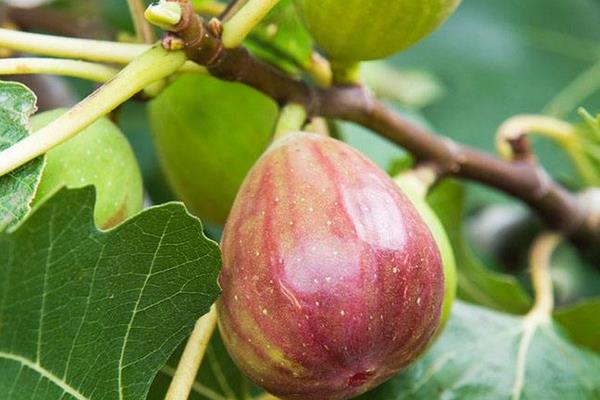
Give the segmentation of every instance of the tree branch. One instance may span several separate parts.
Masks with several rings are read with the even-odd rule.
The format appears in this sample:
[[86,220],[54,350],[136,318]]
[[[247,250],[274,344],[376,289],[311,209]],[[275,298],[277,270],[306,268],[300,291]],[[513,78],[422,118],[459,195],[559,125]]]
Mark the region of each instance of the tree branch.
[[375,132],[406,149],[416,157],[417,161],[433,164],[437,167],[439,179],[449,176],[464,178],[496,188],[525,202],[538,214],[548,227],[570,237],[579,245],[590,247],[600,242],[599,226],[588,222],[597,219],[597,215],[590,215],[592,208],[584,202],[583,197],[570,192],[552,180],[545,170],[532,160],[504,161],[488,154],[460,144],[415,124],[391,110],[378,100],[364,86],[337,86],[329,88],[316,88],[303,81],[292,78],[273,67],[255,58],[243,47],[228,49],[224,47],[217,32],[212,32],[209,26],[194,13],[189,2],[180,0],[183,10],[183,18],[173,30],[183,41],[187,57],[206,68],[214,76],[224,80],[241,82],[258,90],[273,98],[280,104],[297,103],[305,107],[310,117],[318,116],[354,122]]

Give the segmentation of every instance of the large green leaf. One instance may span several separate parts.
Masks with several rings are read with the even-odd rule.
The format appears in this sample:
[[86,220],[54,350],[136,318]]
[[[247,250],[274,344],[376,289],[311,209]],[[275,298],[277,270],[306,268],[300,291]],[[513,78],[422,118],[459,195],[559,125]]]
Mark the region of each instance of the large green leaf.
[[93,221],[94,191],[90,187],[77,190],[62,190],[41,206],[13,233],[0,235],[0,399],[144,399],[155,375],[179,344],[190,332],[197,318],[207,312],[219,292],[216,280],[220,265],[220,253],[217,245],[203,236],[201,222],[189,215],[180,204],[167,204],[147,210],[110,231],[98,232]]
[[524,313],[530,308],[530,300],[528,296],[520,286],[514,277],[494,272],[485,267],[473,254],[465,238],[463,227],[464,195],[464,186],[456,181],[448,180],[435,189],[428,197],[428,201],[442,222],[447,232],[455,252],[458,277],[458,296],[463,299],[492,308],[513,313]]
[[410,368],[361,398],[372,400],[412,400],[432,399],[461,400],[509,399],[518,400],[569,400],[598,399],[600,395],[600,356],[577,347],[568,340],[553,321],[524,317],[511,316],[457,301],[451,318],[443,335],[425,356]]
[[565,329],[573,340],[580,345],[586,346],[600,353],[600,298],[594,298],[585,300],[566,308],[559,310],[555,313],[555,318]]
[[[0,231],[12,226],[24,217],[30,210],[30,204],[35,194],[41,175],[43,167],[43,158],[39,158],[0,178]],[[20,83],[0,81],[0,151],[9,147],[29,134],[28,123],[29,117],[35,110],[36,97],[29,89]]]

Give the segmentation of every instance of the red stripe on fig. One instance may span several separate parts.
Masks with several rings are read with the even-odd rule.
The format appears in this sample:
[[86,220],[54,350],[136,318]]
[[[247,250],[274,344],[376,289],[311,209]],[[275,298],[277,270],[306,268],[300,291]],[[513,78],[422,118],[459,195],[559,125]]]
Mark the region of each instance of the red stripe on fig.
[[225,228],[222,244],[223,264],[220,281],[223,292],[218,302],[220,328],[226,345],[236,363],[256,384],[283,399],[343,399],[360,394],[379,384],[410,363],[425,350],[437,328],[444,294],[444,278],[439,250],[428,228],[408,199],[387,175],[354,149],[334,139],[306,133],[294,133],[278,141],[267,151],[250,172],[240,190]]

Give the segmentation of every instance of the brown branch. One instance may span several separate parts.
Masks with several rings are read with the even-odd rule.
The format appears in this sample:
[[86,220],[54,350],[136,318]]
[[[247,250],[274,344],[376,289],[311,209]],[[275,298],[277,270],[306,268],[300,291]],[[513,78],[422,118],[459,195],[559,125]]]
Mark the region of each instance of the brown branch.
[[568,191],[558,184],[533,160],[525,159],[512,162],[503,161],[488,154],[460,144],[415,124],[389,109],[362,86],[339,86],[326,89],[319,89],[286,75],[275,68],[255,58],[244,48],[226,49],[222,46],[218,34],[191,11],[191,6],[186,0],[180,1],[184,9],[184,17],[174,31],[183,39],[188,58],[207,67],[211,74],[223,80],[242,82],[270,96],[281,104],[295,102],[304,105],[310,115],[350,121],[366,127],[408,150],[419,161],[437,165],[440,179],[447,176],[459,177],[488,185],[524,201],[538,214],[548,227],[569,236],[579,244],[588,246],[599,243],[600,235],[596,225],[589,223],[597,215],[589,215],[594,207],[588,207],[579,196]]

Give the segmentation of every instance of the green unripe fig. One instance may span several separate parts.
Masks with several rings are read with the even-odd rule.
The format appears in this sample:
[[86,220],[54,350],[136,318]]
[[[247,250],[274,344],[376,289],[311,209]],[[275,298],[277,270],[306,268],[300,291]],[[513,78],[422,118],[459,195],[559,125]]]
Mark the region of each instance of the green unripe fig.
[[161,165],[174,192],[194,214],[206,221],[218,224],[224,223],[240,185],[249,170],[270,143],[278,112],[276,103],[264,95],[244,85],[221,81],[209,76],[194,74],[180,77],[151,102],[149,110],[155,145]]
[[222,240],[223,266],[219,280],[223,292],[217,303],[219,323],[224,342],[237,365],[255,383],[283,400],[342,400],[361,394],[383,382],[411,363],[425,351],[439,330],[441,309],[444,299],[444,273],[440,251],[430,230],[409,199],[387,174],[356,150],[341,142],[321,135],[297,132],[278,139],[259,160],[247,176],[239,192],[225,227]]
[[440,319],[440,325],[435,335],[439,335],[445,326],[449,318],[457,290],[456,263],[453,249],[447,234],[442,224],[435,213],[426,202],[422,193],[422,183],[409,174],[404,174],[395,178],[395,181],[409,199],[429,228],[440,251],[444,272],[444,299]]
[[[143,189],[141,173],[130,144],[118,128],[108,119],[102,118],[71,139],[48,152],[46,156],[46,163],[32,206],[40,204],[64,186],[72,188],[94,185],[96,189],[96,200],[94,218],[97,226],[106,229],[118,224],[142,209],[143,201]],[[58,109],[35,115],[30,119],[33,132],[50,123],[67,110]]]
[[440,26],[456,8],[461,0],[295,0],[306,26],[320,46],[331,59],[339,61],[357,61],[383,58],[409,47]]

